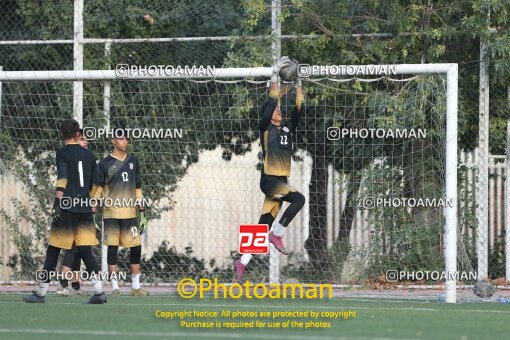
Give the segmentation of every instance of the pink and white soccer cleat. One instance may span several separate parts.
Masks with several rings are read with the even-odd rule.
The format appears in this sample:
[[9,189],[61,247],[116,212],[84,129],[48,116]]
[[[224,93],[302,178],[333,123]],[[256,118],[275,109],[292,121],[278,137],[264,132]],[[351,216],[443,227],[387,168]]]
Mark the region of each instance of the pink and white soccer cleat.
[[269,235],[269,242],[273,244],[278,251],[285,255],[288,255],[288,253],[283,244],[281,236],[277,236],[272,232],[270,232]]
[[233,264],[234,268],[235,276],[238,283],[242,284],[244,283],[244,279],[243,278],[246,267],[246,266],[241,263],[240,259],[237,260],[233,262],[235,263]]

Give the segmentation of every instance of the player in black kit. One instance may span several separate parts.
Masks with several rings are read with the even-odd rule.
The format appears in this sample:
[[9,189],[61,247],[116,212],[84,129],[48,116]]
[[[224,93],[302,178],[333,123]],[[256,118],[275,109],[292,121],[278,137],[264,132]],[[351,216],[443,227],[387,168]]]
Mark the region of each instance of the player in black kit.
[[[57,296],[66,297],[77,295],[83,295],[83,292],[81,288],[80,283],[81,258],[77,250],[76,245],[73,245],[72,249],[68,250],[65,250],[63,259],[62,264],[62,270],[64,274],[69,271],[73,271],[73,276],[71,284],[71,288],[69,288],[69,283],[67,279],[68,275],[66,275],[60,279],[60,283],[56,291]],[[87,139],[86,141],[84,136],[83,129],[80,129],[80,133],[78,138],[78,142],[81,147],[88,149],[89,144]],[[99,224],[95,223],[96,230],[96,234],[101,231]],[[90,196],[93,196],[92,186]]]
[[103,290],[101,280],[96,279],[99,271],[98,265],[92,253],[91,246],[98,244],[95,227],[93,221],[92,210],[89,203],[90,197],[90,191],[97,176],[97,167],[94,155],[91,151],[80,146],[78,142],[80,128],[78,123],[75,119],[64,120],[61,126],[65,146],[56,152],[57,176],[56,191],[52,215],[53,219],[51,226],[45,262],[42,273],[40,270],[37,278],[40,283],[38,288],[30,295],[23,296],[23,301],[30,303],[44,303],[45,296],[51,280],[51,275],[55,270],[61,249],[71,249],[74,243],[80,256],[84,262],[91,279],[95,294],[89,299],[88,303],[95,304],[106,304],[106,296]]
[[[302,112],[303,93],[301,80],[299,76],[294,82],[296,93],[296,105],[291,114],[291,120],[283,120],[280,105],[281,94],[278,83],[278,74],[281,68],[289,64],[289,57],[281,57],[273,67],[273,75],[271,79],[271,87],[268,101],[263,106],[259,122],[259,128],[263,157],[263,166],[261,172],[260,189],[266,195],[262,208],[259,224],[266,224],[272,226],[269,235],[269,242],[273,244],[277,250],[286,255],[288,254],[283,244],[282,239],[285,229],[305,204],[305,197],[295,189],[287,185],[287,179],[290,175],[292,151],[292,137],[299,123]],[[245,269],[252,258],[252,254],[243,254],[241,258],[233,262],[237,281],[242,283]],[[279,221],[275,221],[284,201],[291,204],[284,212]]]

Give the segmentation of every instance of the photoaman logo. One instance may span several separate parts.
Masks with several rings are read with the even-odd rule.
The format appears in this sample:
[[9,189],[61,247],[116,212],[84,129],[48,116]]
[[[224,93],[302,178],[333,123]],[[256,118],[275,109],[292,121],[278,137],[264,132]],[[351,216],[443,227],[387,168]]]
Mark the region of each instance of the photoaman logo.
[[289,283],[280,284],[278,283],[253,283],[248,280],[242,284],[236,283],[230,284],[220,283],[216,277],[212,280],[205,278],[200,278],[198,282],[191,278],[185,278],[180,280],[177,286],[177,292],[182,298],[189,299],[196,297],[203,298],[207,295],[214,298],[235,299],[239,299],[243,298],[250,299],[283,299],[292,298],[305,299],[332,298],[333,296],[331,284],[311,284]]

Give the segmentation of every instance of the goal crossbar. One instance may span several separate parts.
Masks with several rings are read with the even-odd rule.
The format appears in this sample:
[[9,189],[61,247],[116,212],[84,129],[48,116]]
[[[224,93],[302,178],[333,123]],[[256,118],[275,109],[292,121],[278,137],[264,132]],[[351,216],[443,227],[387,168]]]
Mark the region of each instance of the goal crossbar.
[[[213,75],[207,74],[191,74],[187,75],[173,74],[165,74],[164,70],[160,69],[153,75],[141,70],[131,73],[125,77],[118,75],[116,70],[91,70],[75,71],[71,70],[59,71],[6,71],[0,72],[0,81],[65,81],[110,80],[124,80],[129,79],[133,80],[164,79],[196,79],[219,78],[248,78],[253,77],[257,78],[266,77],[270,77],[272,73],[272,67],[258,67],[254,68],[214,68]],[[457,64],[397,64],[395,65],[335,65],[335,69],[348,71],[343,75],[355,76],[378,75],[427,74],[442,74],[457,73]],[[315,67],[317,65],[311,65],[310,69],[311,71],[309,77],[328,76],[333,68],[326,65]],[[388,74],[387,70],[391,70],[391,74]]]

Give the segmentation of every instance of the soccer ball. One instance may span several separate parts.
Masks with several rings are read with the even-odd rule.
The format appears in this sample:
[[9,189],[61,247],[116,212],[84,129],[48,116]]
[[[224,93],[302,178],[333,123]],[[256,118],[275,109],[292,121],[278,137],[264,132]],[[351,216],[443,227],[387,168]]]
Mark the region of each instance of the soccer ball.
[[290,60],[290,64],[289,65],[282,68],[281,69],[279,73],[281,79],[286,82],[291,82],[295,80],[298,76],[298,62],[295,60]]
[[496,290],[494,286],[490,283],[485,281],[479,281],[474,285],[473,289],[473,293],[477,296],[483,298],[489,298],[493,296]]

